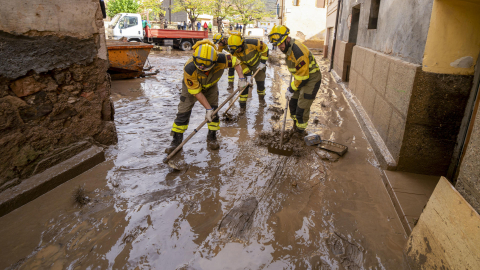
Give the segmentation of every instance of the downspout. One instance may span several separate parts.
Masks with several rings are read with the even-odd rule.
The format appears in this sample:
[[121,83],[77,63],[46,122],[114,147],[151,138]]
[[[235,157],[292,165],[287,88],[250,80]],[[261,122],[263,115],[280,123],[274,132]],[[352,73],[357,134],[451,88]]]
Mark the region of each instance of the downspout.
[[341,7],[342,1],[343,0],[339,0],[337,6],[336,23],[335,22],[334,36],[332,52],[332,60],[331,60],[329,72],[333,69],[333,67],[335,55],[336,41],[337,31],[339,16],[339,12]]

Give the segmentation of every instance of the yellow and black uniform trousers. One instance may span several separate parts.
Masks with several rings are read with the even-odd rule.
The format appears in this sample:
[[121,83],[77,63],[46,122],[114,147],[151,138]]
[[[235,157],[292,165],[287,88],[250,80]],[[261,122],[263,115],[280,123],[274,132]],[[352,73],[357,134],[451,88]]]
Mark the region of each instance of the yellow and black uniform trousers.
[[[246,76],[252,76],[253,73],[256,72],[258,66],[261,62],[265,64],[268,59],[269,50],[267,45],[261,41],[254,39],[245,39],[243,48],[242,52],[235,52],[233,55],[238,58],[241,62],[243,73]],[[257,86],[257,95],[265,95],[265,80],[266,74],[264,68],[263,70],[259,71],[255,77],[255,79]],[[248,97],[248,93],[250,86],[243,91],[240,96],[240,106],[245,108]]]
[[[188,129],[189,121],[194,104],[197,100],[195,95],[201,92],[203,93],[210,105],[214,110],[218,108],[218,82],[224,73],[224,69],[231,68],[239,64],[239,61],[231,55],[219,53],[216,64],[207,72],[204,72],[196,68],[192,57],[187,61],[184,67],[184,79],[182,82],[182,90],[177,114],[173,124],[172,132],[183,133]],[[218,116],[217,113],[214,117],[212,122],[208,123],[208,129],[216,131],[220,129]]]
[[[235,69],[233,68],[229,68],[228,71],[228,81],[229,83],[233,83],[234,81]],[[217,51],[220,53],[222,53],[224,50],[228,52],[228,50],[227,45],[223,45],[217,44]],[[227,44],[228,41],[224,38],[225,39],[224,43]]]
[[300,42],[291,38],[289,48],[286,54],[286,62],[289,72],[293,75],[293,79],[287,91],[293,92],[294,93],[289,103],[291,118],[295,120],[297,129],[304,130],[307,128],[310,112],[310,108],[317,94],[321,84],[321,80],[322,76],[318,65],[310,50]]

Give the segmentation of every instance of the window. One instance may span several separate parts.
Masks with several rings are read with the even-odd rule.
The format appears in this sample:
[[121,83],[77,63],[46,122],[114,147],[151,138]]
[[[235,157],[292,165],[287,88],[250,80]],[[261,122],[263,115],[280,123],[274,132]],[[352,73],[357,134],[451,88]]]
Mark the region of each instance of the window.
[[327,0],[316,0],[316,7],[319,8],[325,8],[325,1]]
[[299,1],[301,0],[293,0],[293,6],[299,6]]
[[119,28],[122,29],[124,29],[138,25],[138,19],[137,17],[129,16],[124,16],[120,22]]
[[368,29],[377,29],[378,17],[380,4],[380,0],[372,0],[371,3],[369,19],[368,25]]

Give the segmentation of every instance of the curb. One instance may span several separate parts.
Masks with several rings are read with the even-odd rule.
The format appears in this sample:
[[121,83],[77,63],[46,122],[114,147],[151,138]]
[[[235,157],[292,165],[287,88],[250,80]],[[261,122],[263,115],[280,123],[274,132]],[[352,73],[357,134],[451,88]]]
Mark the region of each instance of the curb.
[[354,114],[361,128],[373,150],[376,157],[380,164],[381,170],[381,177],[394,208],[406,235],[410,235],[412,229],[404,218],[405,215],[396,195],[393,190],[392,186],[385,172],[385,170],[395,171],[397,165],[380,136],[374,127],[366,112],[360,104],[357,98],[352,95],[348,91],[345,85],[333,69],[330,73],[335,82],[342,87],[342,94],[347,101],[350,108]]
[[345,85],[333,69],[330,73],[333,79],[337,84],[341,86],[343,91],[343,95],[347,101],[358,122],[373,150],[379,162],[382,169],[394,171],[396,170],[397,164],[393,157],[390,153],[382,138],[381,138],[367,114],[356,97],[352,96],[348,91]]
[[92,168],[105,160],[104,149],[97,146],[93,146],[88,149],[76,155],[71,158],[56,165],[42,172],[22,181],[20,184],[6,190],[0,194],[0,217],[1,217],[26,204],[67,181],[75,177]]

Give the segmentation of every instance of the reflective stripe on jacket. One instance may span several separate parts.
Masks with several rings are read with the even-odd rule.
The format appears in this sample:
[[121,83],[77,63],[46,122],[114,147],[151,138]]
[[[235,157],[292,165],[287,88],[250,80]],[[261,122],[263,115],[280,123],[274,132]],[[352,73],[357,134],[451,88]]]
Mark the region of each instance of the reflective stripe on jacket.
[[245,39],[244,46],[242,52],[234,52],[234,56],[238,58],[241,62],[243,73],[246,74],[250,72],[249,67],[253,67],[257,64],[259,60],[263,60],[265,63],[268,59],[268,54],[269,50],[267,45],[261,41],[254,39]]
[[290,41],[291,45],[286,54],[286,62],[289,72],[293,74],[294,79],[290,85],[293,90],[298,90],[302,83],[302,81],[308,80],[311,74],[316,72],[320,70],[320,69],[315,59],[312,54],[307,47],[300,42],[292,38]]
[[200,93],[203,89],[207,89],[212,86],[219,81],[224,72],[223,71],[224,69],[231,68],[239,64],[236,57],[220,53],[219,52],[216,64],[208,72],[204,72],[196,68],[196,67],[193,61],[193,57],[189,59],[186,63],[184,67],[184,81],[189,93],[193,95]]

